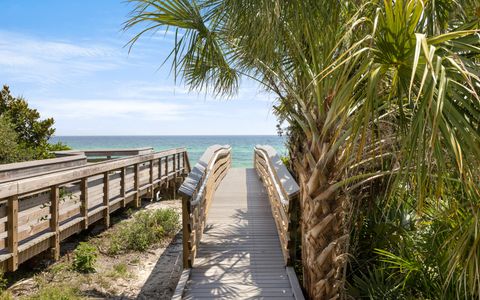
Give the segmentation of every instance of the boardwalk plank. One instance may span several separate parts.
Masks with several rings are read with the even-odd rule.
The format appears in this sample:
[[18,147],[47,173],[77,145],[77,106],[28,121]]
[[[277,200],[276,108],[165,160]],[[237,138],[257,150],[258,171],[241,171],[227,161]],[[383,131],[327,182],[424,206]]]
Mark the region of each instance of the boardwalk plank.
[[230,169],[216,191],[210,208],[206,226],[198,251],[197,256],[184,292],[184,299],[284,299],[294,299],[294,293],[285,268],[284,260],[267,193],[257,175],[253,169]]

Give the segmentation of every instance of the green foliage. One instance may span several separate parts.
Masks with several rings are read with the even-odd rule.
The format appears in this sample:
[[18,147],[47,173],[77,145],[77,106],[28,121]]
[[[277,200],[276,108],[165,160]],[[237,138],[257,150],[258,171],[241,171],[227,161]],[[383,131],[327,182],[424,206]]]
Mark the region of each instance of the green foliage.
[[[466,209],[457,207],[450,197],[459,197],[453,190],[444,193],[442,201],[436,201],[429,199],[425,202],[424,213],[419,215],[411,204],[416,200],[412,196],[401,200],[397,199],[397,204],[389,207],[371,207],[362,218],[363,226],[360,227],[360,232],[354,234],[353,246],[356,250],[357,256],[350,266],[350,281],[349,292],[356,297],[403,299],[471,299],[478,298],[477,291],[471,288],[475,286],[475,281],[465,282],[462,278],[475,278],[475,274],[464,274],[478,271],[469,269],[468,265],[474,264],[479,258],[479,253],[470,253],[464,257],[456,257],[460,252],[464,254],[465,250],[458,251],[458,247],[466,247],[471,250],[471,244],[475,242],[468,233],[478,225],[473,225],[473,216],[468,214]],[[365,272],[366,265],[369,271]]]
[[74,258],[72,266],[74,270],[80,272],[84,273],[95,272],[95,264],[98,255],[98,251],[96,247],[86,242],[81,242],[78,247],[74,251]]
[[[287,121],[291,162],[307,187],[304,201],[306,232],[322,218],[321,209],[307,210],[320,204],[311,200],[327,191],[333,198],[328,200],[332,210],[337,203],[349,211],[342,229],[320,234],[322,239],[334,243],[344,231],[353,231],[349,256],[354,257],[346,279],[362,297],[399,299],[410,298],[455,299],[480,298],[480,237],[480,175],[479,171],[480,143],[480,5],[476,0],[442,1],[421,1],[417,0],[353,1],[307,0],[303,1],[181,0],[131,0],[136,6],[124,29],[144,26],[132,40],[132,46],[145,31],[175,30],[175,44],[170,54],[173,72],[194,89],[211,90],[216,94],[232,94],[238,89],[238,74],[246,74],[278,97],[274,110],[280,121]],[[305,245],[301,252],[311,255],[303,269],[314,268],[319,249],[314,241]],[[308,284],[317,285],[316,277]]]
[[290,158],[287,156],[281,156],[280,158],[283,164],[288,167],[290,166]]
[[13,295],[8,291],[3,291],[5,292],[0,292],[0,300],[14,300]]
[[58,142],[54,144],[48,143],[47,146],[47,151],[50,152],[58,151],[71,150],[71,148],[67,145],[61,142]]
[[114,265],[112,270],[111,271],[107,273],[107,276],[114,278],[126,278],[128,275],[128,269],[127,264],[122,262]]
[[42,146],[54,133],[55,131],[53,127],[54,122],[53,118],[48,118],[44,120],[40,120],[40,115],[38,111],[29,107],[27,101],[21,97],[14,97],[12,96],[8,86],[4,85],[0,93],[0,115],[4,116],[10,119],[17,134],[20,142],[36,147]]
[[4,117],[0,115],[0,136],[2,137],[0,140],[0,163],[11,163],[19,161],[27,160],[32,158],[32,154],[24,148],[19,145],[17,141],[18,140],[18,136],[13,127],[11,123]]
[[0,143],[0,163],[9,163],[36,159],[53,158],[51,151],[67,150],[71,148],[61,143],[49,144],[48,141],[55,131],[53,127],[54,122],[53,118],[49,118],[42,120],[38,111],[29,107],[27,101],[21,97],[12,97],[9,87],[5,85],[0,92],[0,136],[2,136]]
[[5,291],[6,287],[7,287],[8,281],[5,277],[5,275],[4,270],[0,268],[0,293],[4,291]]
[[70,268],[69,264],[62,262],[60,262],[55,264],[50,267],[50,272],[55,275],[58,274],[60,274],[65,271],[70,269]]
[[160,209],[156,210],[151,210],[141,211],[133,215],[133,220],[128,221],[120,224],[111,235],[108,247],[108,253],[113,255],[124,252],[133,250],[136,251],[145,251],[151,246],[160,242],[164,239],[175,235],[180,227],[179,214],[172,209]]
[[125,276],[127,273],[127,265],[124,263],[115,264],[113,268],[116,273],[122,276]]
[[66,285],[57,285],[59,284],[51,285],[47,284],[42,286],[38,292],[34,295],[25,298],[25,300],[75,300],[84,299],[82,298],[78,289],[65,284]]

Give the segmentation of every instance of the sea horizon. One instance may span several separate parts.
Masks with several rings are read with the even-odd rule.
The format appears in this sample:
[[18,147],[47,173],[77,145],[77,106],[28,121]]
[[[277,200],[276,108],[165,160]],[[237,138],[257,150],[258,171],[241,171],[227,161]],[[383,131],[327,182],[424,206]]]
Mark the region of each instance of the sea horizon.
[[191,164],[194,165],[209,145],[219,144],[223,145],[227,144],[232,146],[232,167],[253,167],[253,149],[255,145],[262,144],[267,144],[273,146],[277,151],[280,156],[286,155],[285,136],[273,135],[56,135],[51,137],[50,142],[61,142],[67,145],[73,149],[84,150],[107,148],[129,148],[152,147],[156,151],[158,151],[180,147],[186,147]]

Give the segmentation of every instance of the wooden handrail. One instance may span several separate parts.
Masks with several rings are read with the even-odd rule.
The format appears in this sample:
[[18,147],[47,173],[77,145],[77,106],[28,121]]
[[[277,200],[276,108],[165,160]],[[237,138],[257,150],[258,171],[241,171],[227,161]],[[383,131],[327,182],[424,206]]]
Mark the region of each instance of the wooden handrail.
[[84,177],[88,177],[98,175],[108,171],[114,170],[140,163],[144,163],[153,160],[179,153],[187,152],[185,148],[177,148],[153,153],[124,158],[120,158],[78,167],[71,168],[54,172],[40,176],[34,176],[16,181],[0,184],[0,199],[9,197],[15,195],[24,194],[47,188],[52,185],[57,184],[62,184],[80,179]]
[[203,231],[214,192],[225,175],[231,164],[231,147],[228,145],[223,146],[219,145],[209,146],[202,156],[191,171],[179,189],[179,191],[182,196],[182,211],[183,233],[183,265],[186,269],[192,267],[194,262],[197,250]]
[[296,257],[297,233],[298,228],[299,206],[298,196],[299,194],[299,187],[295,180],[281,160],[274,148],[268,145],[264,146],[257,145],[254,149],[254,166],[259,176],[263,182],[268,193],[273,215],[279,236],[286,265],[292,265]]
[[[142,198],[153,198],[155,190],[168,187],[170,182],[175,186],[177,179],[183,179],[190,171],[186,148],[179,148],[95,163],[84,166],[73,167],[7,182],[0,185],[0,268],[14,272],[20,263],[50,248],[53,258],[58,259],[61,241],[75,233],[79,232],[98,220],[102,220],[107,227],[110,223],[110,213],[131,203],[138,207]],[[170,163],[173,167],[169,168]]]
[[35,176],[40,173],[46,173],[62,169],[74,167],[82,166],[87,164],[87,157],[82,154],[76,154],[71,156],[65,157],[38,160],[14,163],[4,164],[0,164],[0,183],[17,180],[28,177]]

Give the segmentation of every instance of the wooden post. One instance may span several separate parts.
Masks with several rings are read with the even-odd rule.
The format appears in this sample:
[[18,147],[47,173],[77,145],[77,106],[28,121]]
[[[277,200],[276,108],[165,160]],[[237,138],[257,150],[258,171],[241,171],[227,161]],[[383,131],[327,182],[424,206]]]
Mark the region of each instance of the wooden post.
[[185,174],[185,161],[182,161],[183,155],[179,154],[178,155],[178,165],[180,168],[180,162],[182,166],[182,168],[180,174],[181,177],[184,172]]
[[185,175],[189,175],[188,174],[191,170],[188,154],[188,153],[186,150],[184,153],[184,166],[186,166],[187,167],[185,171]]
[[161,179],[162,175],[162,169],[161,167],[162,163],[162,159],[161,156],[158,160],[158,179]]
[[109,173],[108,171],[104,173],[103,186],[103,190],[104,194],[103,201],[104,208],[103,212],[104,224],[107,229],[110,225],[110,219],[109,200]]
[[190,263],[190,254],[189,243],[190,235],[191,233],[189,229],[191,228],[189,213],[189,207],[188,209],[189,200],[190,199],[183,195],[182,200],[182,227],[183,261],[183,268],[185,269],[190,268],[192,267]]
[[88,199],[88,177],[81,179],[80,188],[80,192],[81,210],[81,214],[84,219],[83,224],[83,229],[87,229],[89,225],[88,216],[88,206],[89,208]]
[[13,271],[17,270],[18,266],[18,196],[16,195],[8,198],[7,217],[7,227],[8,233],[7,242],[7,246],[9,250],[12,255],[8,262],[8,270]]
[[169,173],[168,169],[169,161],[168,156],[169,155],[165,156],[165,168],[166,184],[166,188],[168,192],[169,184]]
[[60,257],[60,248],[59,225],[59,187],[56,185],[51,187],[50,194],[50,202],[51,200],[50,212],[51,216],[50,221],[50,229],[54,234],[50,240],[50,244],[52,257],[56,262]]
[[176,154],[173,154],[172,162],[173,168],[174,178],[176,178],[176,173],[177,169],[176,162]]
[[135,207],[138,208],[141,206],[141,202],[139,192],[139,164],[135,164],[134,167],[134,189],[136,193],[135,195],[134,204]]
[[122,198],[122,200],[121,204],[124,209],[126,206],[126,168],[124,167],[122,167],[120,171],[120,177],[121,175],[120,181],[120,185],[121,185],[120,189],[120,193]]
[[150,190],[150,199],[153,200],[155,195],[154,191],[153,180],[154,182],[153,167],[154,161],[152,160],[150,160],[149,176]]
[[[177,169],[180,170],[180,167],[181,155],[178,154],[177,157]],[[183,165],[182,169],[184,167]]]
[[168,164],[169,166],[169,159],[168,155],[166,156],[165,157],[165,174],[167,177],[168,180],[169,173],[168,168],[169,170]]
[[173,182],[172,191],[173,199],[177,198],[176,197],[176,189],[177,171],[176,159],[177,155],[175,154],[174,153],[172,158],[173,170]]

